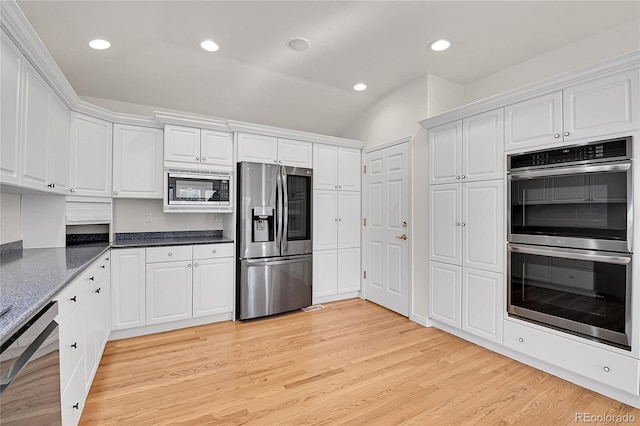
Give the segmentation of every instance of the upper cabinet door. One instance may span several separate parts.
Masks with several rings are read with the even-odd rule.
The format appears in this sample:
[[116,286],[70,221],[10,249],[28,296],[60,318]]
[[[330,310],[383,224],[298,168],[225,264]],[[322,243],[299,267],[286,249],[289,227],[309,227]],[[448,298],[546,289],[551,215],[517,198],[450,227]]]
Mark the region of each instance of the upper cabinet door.
[[73,112],[71,116],[70,161],[70,192],[76,195],[111,197],[112,175],[112,123],[102,120]]
[[163,195],[163,130],[150,128],[127,125],[115,124],[113,140],[113,198],[150,198],[161,199]]
[[203,164],[210,164],[232,166],[233,164],[233,141],[231,133],[203,129],[201,131],[200,144],[200,162]]
[[338,147],[330,145],[326,145],[315,143],[313,146],[313,177],[314,189],[332,190],[337,189],[338,183]]
[[562,121],[562,91],[549,94],[505,107],[505,151],[519,150],[562,141],[563,126]]
[[312,158],[313,148],[312,149],[313,144],[309,142],[278,138],[278,158],[279,164],[295,167],[308,168],[312,168],[313,166]]
[[503,178],[503,158],[504,154],[503,141],[503,110],[499,109],[471,117],[463,120],[463,182]]
[[247,133],[238,133],[238,162],[246,161],[250,162],[278,164],[278,139],[275,137],[251,134]]
[[358,149],[340,147],[338,150],[338,190],[361,191],[361,151]]
[[51,121],[50,148],[51,152],[50,159],[50,177],[49,182],[52,186],[53,191],[63,194],[67,194],[69,183],[69,173],[70,169],[69,164],[70,128],[70,111],[56,96],[52,95],[50,104],[51,108]]
[[24,59],[22,55],[11,41],[6,37],[4,32],[0,31],[1,38],[0,57],[0,100],[0,182],[17,185],[21,174],[19,169],[21,128],[20,123],[21,111],[21,88]]
[[185,163],[200,163],[200,146],[201,130],[194,128],[170,125],[166,125],[164,132],[165,143],[164,160]]
[[639,70],[635,69],[568,87],[563,92],[564,128],[564,140],[572,140],[630,131],[640,129],[640,103]]
[[460,182],[462,173],[462,121],[458,121],[429,129],[428,133],[429,149],[429,181],[430,185]]

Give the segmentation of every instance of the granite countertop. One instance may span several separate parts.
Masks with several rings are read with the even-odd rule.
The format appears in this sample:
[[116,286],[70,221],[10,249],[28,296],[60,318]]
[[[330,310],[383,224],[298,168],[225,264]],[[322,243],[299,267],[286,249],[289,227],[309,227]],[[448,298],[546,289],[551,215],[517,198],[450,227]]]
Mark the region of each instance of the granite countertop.
[[157,238],[159,237],[144,237],[132,239],[119,239],[112,243],[112,248],[124,248],[147,247],[155,247],[175,245],[190,245],[207,244],[230,243],[235,242],[232,238],[221,236],[189,236],[167,237]]
[[12,305],[8,311],[0,317],[0,342],[4,341],[8,336],[49,302],[61,289],[81,272],[110,248],[109,243],[98,243],[58,248],[16,250],[5,254],[0,259],[0,309],[8,305]]

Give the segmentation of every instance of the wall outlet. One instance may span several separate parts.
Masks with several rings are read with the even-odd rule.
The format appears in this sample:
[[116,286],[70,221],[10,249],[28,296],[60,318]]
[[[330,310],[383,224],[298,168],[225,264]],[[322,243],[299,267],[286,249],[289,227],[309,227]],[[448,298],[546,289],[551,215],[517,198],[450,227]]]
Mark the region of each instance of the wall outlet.
[[217,213],[213,213],[213,221],[214,223],[218,223],[219,221],[219,215]]
[[152,223],[153,219],[152,213],[146,213],[145,216],[145,223]]

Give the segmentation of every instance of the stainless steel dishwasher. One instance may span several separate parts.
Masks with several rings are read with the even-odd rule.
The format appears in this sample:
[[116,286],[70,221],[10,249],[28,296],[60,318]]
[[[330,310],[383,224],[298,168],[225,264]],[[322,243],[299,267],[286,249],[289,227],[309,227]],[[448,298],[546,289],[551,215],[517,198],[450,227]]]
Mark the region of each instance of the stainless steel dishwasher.
[[30,319],[25,325],[0,343],[0,425],[61,425],[61,400],[59,354],[59,326],[54,320],[58,312],[57,302],[51,302]]

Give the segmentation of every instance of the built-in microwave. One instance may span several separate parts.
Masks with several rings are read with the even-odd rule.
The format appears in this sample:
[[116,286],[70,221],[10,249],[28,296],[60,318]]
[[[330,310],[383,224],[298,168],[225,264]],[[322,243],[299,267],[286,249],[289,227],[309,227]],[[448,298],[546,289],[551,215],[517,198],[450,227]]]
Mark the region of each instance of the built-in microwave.
[[232,212],[231,187],[231,174],[227,172],[219,172],[177,169],[165,169],[164,190],[164,212]]

